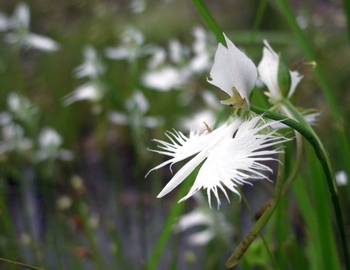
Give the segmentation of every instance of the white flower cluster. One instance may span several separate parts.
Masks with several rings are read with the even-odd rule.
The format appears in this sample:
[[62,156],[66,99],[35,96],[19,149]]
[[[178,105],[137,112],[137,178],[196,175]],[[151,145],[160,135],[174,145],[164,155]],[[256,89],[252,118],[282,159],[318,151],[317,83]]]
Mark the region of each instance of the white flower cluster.
[[[219,189],[229,199],[226,189],[239,195],[238,185],[251,184],[251,180],[268,179],[265,172],[272,172],[271,168],[266,165],[265,161],[277,160],[277,154],[284,152],[281,143],[291,140],[276,133],[277,129],[270,128],[274,126],[279,127],[280,122],[265,122],[262,115],[255,115],[250,112],[250,96],[259,74],[261,80],[266,84],[270,92],[271,101],[277,102],[283,98],[280,79],[278,73],[280,62],[279,56],[275,53],[266,41],[262,60],[258,67],[225,36],[227,47],[219,44],[215,55],[214,62],[208,81],[228,94],[230,98],[221,102],[234,108],[235,112],[224,125],[212,130],[206,123],[202,124],[207,129],[203,132],[192,131],[189,137],[178,131],[169,132],[165,133],[170,142],[154,139],[159,145],[157,150],[150,149],[150,151],[169,156],[168,160],[153,168],[150,172],[170,164],[170,170],[174,163],[191,158],[172,178],[159,194],[158,197],[162,197],[170,192],[188,177],[196,168],[200,167],[194,182],[187,195],[179,201],[184,201],[201,189],[207,189],[208,202],[210,206],[212,192],[220,206]],[[289,85],[287,79],[288,97],[294,92],[295,88],[302,77],[295,71],[288,71],[290,76]]]

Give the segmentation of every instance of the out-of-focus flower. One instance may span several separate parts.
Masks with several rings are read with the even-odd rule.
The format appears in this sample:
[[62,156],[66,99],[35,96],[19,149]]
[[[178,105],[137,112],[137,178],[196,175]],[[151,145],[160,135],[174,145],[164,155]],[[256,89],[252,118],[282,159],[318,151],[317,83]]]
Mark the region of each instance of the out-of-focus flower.
[[225,39],[227,44],[227,48],[220,43],[215,54],[214,64],[210,72],[210,78],[208,82],[216,86],[228,94],[231,97],[227,100],[222,101],[222,103],[236,107],[241,107],[244,102],[250,107],[249,97],[254,86],[257,76],[257,69],[253,62],[230,41],[225,34]]
[[[289,71],[291,70],[282,71],[284,64],[280,58],[280,56],[276,53],[274,51],[266,40],[264,40],[265,46],[263,50],[263,58],[258,66],[258,70],[260,78],[265,84],[269,91],[268,95],[272,100],[273,103],[280,101],[284,97],[290,98],[294,92],[296,87],[302,78],[303,76],[296,71]],[[285,81],[290,81],[283,84],[283,79],[279,78],[279,76],[284,76],[286,77]]]
[[91,79],[95,79],[102,75],[105,71],[105,67],[101,60],[96,51],[92,46],[88,45],[84,47],[83,53],[84,57],[84,61],[82,64],[75,68],[74,73],[75,73],[75,77],[80,78],[87,77]]
[[172,89],[177,89],[184,85],[188,79],[190,75],[187,69],[180,69],[170,66],[165,66],[157,70],[152,70],[145,73],[142,78],[142,81],[145,86],[152,89],[162,91],[168,91]]
[[342,171],[337,172],[335,176],[336,177],[336,181],[338,186],[346,186],[348,183],[348,178],[346,172],[342,170]]
[[139,30],[132,26],[128,26],[125,30],[122,35],[122,44],[116,47],[109,47],[105,49],[105,53],[106,57],[113,59],[125,59],[130,62],[134,61],[137,58],[152,54],[156,48],[155,46],[151,45],[144,45],[144,36]]
[[28,5],[24,3],[19,3],[16,7],[12,17],[8,18],[2,16],[0,27],[4,30],[10,31],[5,36],[5,41],[12,44],[16,44],[25,48],[34,48],[45,51],[55,51],[59,49],[59,44],[53,40],[47,37],[29,32],[30,16],[30,11]]
[[67,161],[72,160],[74,156],[72,152],[68,150],[62,149],[61,148],[62,143],[63,141],[61,136],[54,129],[50,128],[44,128],[39,135],[38,139],[38,143],[39,149],[36,154],[36,158],[39,162],[40,161],[51,159],[56,159],[56,158]]
[[233,233],[233,229],[226,220],[222,212],[211,209],[204,205],[203,201],[203,197],[197,192],[194,196],[199,205],[191,212],[184,215],[180,216],[176,223],[174,224],[173,228],[175,232],[185,231],[194,227],[199,227],[197,226],[205,227],[205,229],[198,232],[194,232],[187,238],[187,242],[191,245],[205,245],[209,242],[216,237],[226,242]]
[[194,56],[191,60],[189,64],[189,67],[192,71],[196,73],[200,73],[206,71],[211,65],[211,59],[214,52],[211,50],[209,41],[211,37],[204,29],[199,27],[195,27],[193,31],[195,39],[195,40],[192,47],[193,47]]
[[31,103],[27,98],[16,93],[13,92],[8,95],[7,104],[8,107],[10,111],[14,116],[15,117],[23,121],[31,121],[33,116],[38,112],[38,108]]
[[104,86],[99,82],[89,82],[80,86],[71,93],[67,95],[63,98],[63,103],[66,107],[67,106],[77,101],[86,100],[88,100],[95,103],[100,101],[103,98],[105,90]]
[[110,113],[109,118],[111,122],[115,124],[124,125],[141,126],[149,128],[153,128],[163,124],[163,118],[159,117],[144,116],[149,109],[149,104],[146,98],[142,92],[137,89],[133,94],[130,99],[127,100],[125,104],[127,114],[120,112],[114,111]]
[[63,99],[63,104],[67,106],[78,101],[84,100],[88,100],[94,104],[93,112],[98,113],[101,111],[101,106],[100,108],[99,103],[103,98],[106,92],[106,88],[104,83],[102,77],[105,72],[105,67],[103,63],[98,55],[96,51],[92,46],[88,45],[83,49],[84,60],[82,64],[75,68],[74,73],[75,77],[79,78],[88,77],[89,81],[75,89],[75,90],[67,95]]
[[15,151],[25,151],[31,149],[33,145],[32,141],[29,138],[25,137],[24,130],[21,126],[15,123],[10,123],[3,126],[2,131],[2,137],[0,143],[0,154],[2,154],[6,152]]
[[276,136],[274,131],[267,131],[269,125],[262,122],[262,118],[259,116],[246,121],[241,118],[230,120],[225,124],[214,130],[207,130],[207,132],[200,134],[193,132],[188,137],[177,131],[165,133],[170,142],[155,139],[153,140],[159,143],[158,147],[162,150],[149,150],[172,157],[149,171],[150,172],[170,164],[170,169],[173,164],[193,156],[172,178],[159,194],[158,198],[162,197],[170,192],[175,188],[189,176],[191,172],[203,162],[193,185],[187,195],[178,202],[180,202],[189,198],[202,188],[207,190],[209,205],[211,205],[211,192],[213,192],[217,200],[219,207],[220,203],[218,190],[221,190],[229,201],[225,187],[239,195],[237,186],[249,183],[249,179],[265,179],[264,171],[272,171],[269,167],[261,163],[261,161],[271,160],[275,160],[274,155],[283,151],[281,148],[274,149],[269,148],[273,146],[287,141],[288,139]]
[[146,1],[144,0],[133,0],[131,4],[131,10],[135,13],[141,13],[145,10],[146,6]]

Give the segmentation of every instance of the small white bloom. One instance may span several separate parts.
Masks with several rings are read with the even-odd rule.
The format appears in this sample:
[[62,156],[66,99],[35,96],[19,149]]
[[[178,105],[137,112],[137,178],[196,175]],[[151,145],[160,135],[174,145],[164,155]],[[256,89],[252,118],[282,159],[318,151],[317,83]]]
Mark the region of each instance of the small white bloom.
[[63,141],[61,136],[57,133],[57,131],[51,128],[44,128],[39,135],[38,139],[38,143],[39,149],[36,155],[37,160],[40,161],[48,159],[52,159],[57,158],[64,160],[72,160],[73,158],[73,154],[71,151],[62,149],[60,148]]
[[149,128],[153,128],[158,126],[163,123],[163,119],[160,117],[144,116],[149,109],[149,105],[148,101],[142,92],[137,89],[130,98],[126,101],[125,105],[127,112],[127,114],[121,112],[113,111],[110,113],[109,118],[112,123],[122,125],[126,125],[143,126]]
[[103,98],[105,90],[103,86],[100,82],[96,81],[92,81],[84,84],[80,86],[75,90],[71,93],[65,96],[63,102],[64,105],[67,106],[77,101],[84,100],[89,100],[93,102],[98,102]]
[[210,72],[210,78],[208,82],[216,86],[231,96],[229,97],[240,98],[238,97],[234,97],[234,93],[233,89],[235,88],[241,97],[245,100],[248,105],[250,104],[249,99],[250,94],[255,84],[257,77],[257,69],[253,62],[230,41],[225,34],[225,39],[227,44],[227,48],[220,43],[215,54],[214,64]]
[[348,182],[348,178],[346,172],[342,170],[342,171],[337,172],[335,176],[336,176],[336,181],[338,186],[346,186]]
[[[263,58],[258,66],[258,70],[260,78],[265,84],[270,92],[270,97],[275,101],[280,101],[283,97],[278,82],[278,69],[280,56],[276,53],[274,51],[266,40],[264,40],[265,46],[263,50]],[[296,71],[289,71],[291,78],[291,84],[288,93],[287,97],[290,98],[294,92],[296,87],[300,81],[304,77]]]
[[106,57],[113,59],[125,59],[130,62],[134,61],[137,58],[147,55],[152,54],[157,48],[151,45],[144,45],[144,37],[142,33],[136,28],[132,26],[128,26],[125,30],[122,35],[122,44],[116,47],[109,47],[105,49],[105,53]]
[[163,67],[163,68],[156,70],[146,72],[143,76],[142,81],[145,86],[151,88],[155,90],[164,91],[169,91],[169,90],[181,87],[187,80],[190,74],[186,70],[182,70],[174,67],[168,66]]
[[[29,32],[30,16],[30,11],[28,5],[24,3],[19,3],[16,8],[11,18],[7,19],[7,22],[8,23],[1,22],[3,29],[6,25],[6,29],[11,31],[5,35],[5,41],[12,44],[17,44],[26,48],[31,48],[31,47],[45,51],[55,51],[59,49],[59,44],[51,39],[50,38],[32,33]],[[2,20],[6,19],[3,15]]]
[[38,108],[31,103],[29,99],[14,92],[13,92],[8,95],[7,101],[7,105],[10,111],[17,118],[23,121],[29,121],[33,120],[32,117],[38,112]]
[[96,51],[92,46],[88,45],[84,47],[83,53],[84,57],[84,61],[82,64],[75,68],[74,73],[75,73],[75,77],[79,78],[88,77],[91,79],[95,79],[105,72],[105,67],[101,61]]
[[244,122],[242,118],[237,118],[231,123],[227,123],[216,129],[211,132],[201,134],[193,133],[188,137],[177,131],[165,133],[171,143],[155,139],[153,140],[159,143],[158,147],[162,150],[149,150],[172,157],[149,171],[150,172],[170,164],[170,168],[175,163],[193,156],[193,158],[182,167],[172,178],[157,197],[159,198],[169,193],[189,176],[195,168],[203,162],[193,185],[188,193],[180,202],[189,198],[202,188],[207,190],[207,194],[210,206],[211,204],[211,192],[213,192],[218,202],[218,207],[220,204],[218,190],[221,190],[229,201],[225,187],[239,195],[237,186],[242,184],[249,183],[249,179],[265,179],[264,171],[272,171],[269,167],[259,162],[269,160],[276,160],[272,155],[282,152],[282,149],[273,150],[268,148],[288,140],[287,138],[275,136],[273,131],[263,134],[259,133],[267,128],[268,124],[262,122],[261,117],[257,116],[248,121]]
[[145,0],[133,0],[131,4],[131,10],[135,13],[141,13],[145,10],[146,6],[146,4]]

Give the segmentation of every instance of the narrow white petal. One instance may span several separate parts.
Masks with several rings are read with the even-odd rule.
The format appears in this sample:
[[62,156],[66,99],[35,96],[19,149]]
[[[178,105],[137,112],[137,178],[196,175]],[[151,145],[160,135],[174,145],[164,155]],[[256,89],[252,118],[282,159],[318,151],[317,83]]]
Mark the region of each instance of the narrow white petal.
[[300,72],[294,71],[290,71],[291,79],[291,86],[288,94],[288,98],[290,98],[293,94],[294,93],[297,86],[303,77],[303,76],[298,73]]
[[167,194],[175,188],[186,179],[195,168],[206,158],[207,154],[206,152],[202,151],[182,167],[173,177],[158,195],[157,198],[163,197],[163,196]]
[[271,95],[274,100],[278,100],[282,99],[282,96],[280,92],[277,79],[278,69],[279,56],[274,51],[266,40],[264,40],[265,48],[264,46],[263,53],[263,57],[261,61],[258,66],[258,70],[260,78],[264,83],[267,87],[271,93]]

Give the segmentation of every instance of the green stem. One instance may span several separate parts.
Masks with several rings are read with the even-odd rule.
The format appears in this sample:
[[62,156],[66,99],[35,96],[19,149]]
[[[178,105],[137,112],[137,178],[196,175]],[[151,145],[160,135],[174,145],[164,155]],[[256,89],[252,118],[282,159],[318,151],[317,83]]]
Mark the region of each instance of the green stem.
[[210,13],[207,8],[204,4],[202,0],[192,0],[192,2],[200,14],[202,18],[207,24],[211,31],[215,34],[217,41],[221,43],[225,46],[226,46],[226,42],[222,31]]
[[304,118],[294,107],[288,100],[283,100],[282,102],[293,114],[293,115],[300,123],[279,114],[261,109],[253,105],[251,108],[252,111],[259,114],[264,114],[265,117],[283,122],[286,125],[296,130],[314,147],[315,153],[321,164],[324,171],[334,210],[338,228],[339,238],[343,254],[344,263],[346,267],[346,269],[350,269],[350,263],[349,258],[346,238],[340,205],[335,184],[334,174],[332,172],[332,168],[329,159],[323,146],[317,135],[309,125]]
[[279,200],[281,192],[284,175],[284,170],[283,166],[284,160],[284,154],[280,154],[280,158],[278,159],[282,162],[279,163],[277,179],[275,189],[274,195],[270,201],[268,206],[262,216],[259,218],[250,231],[241,242],[236,249],[232,254],[228,260],[225,265],[226,268],[230,268],[236,265],[244,254],[251,244],[261,232],[264,227],[271,217],[275,210]]
[[19,266],[25,267],[29,269],[39,270],[43,270],[45,269],[33,266],[19,262],[14,261],[3,258],[0,258],[0,261],[2,261],[13,264]]

